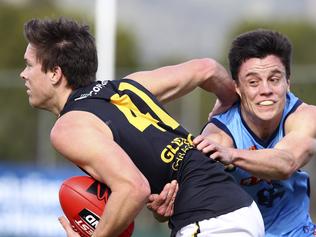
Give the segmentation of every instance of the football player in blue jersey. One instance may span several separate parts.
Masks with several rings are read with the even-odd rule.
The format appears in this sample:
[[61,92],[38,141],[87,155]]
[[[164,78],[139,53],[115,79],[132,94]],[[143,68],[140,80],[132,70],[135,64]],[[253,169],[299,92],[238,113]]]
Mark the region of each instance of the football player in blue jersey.
[[[309,162],[316,153],[316,106],[304,103],[290,91],[291,57],[292,46],[287,37],[278,32],[261,29],[242,34],[233,41],[229,54],[230,71],[239,99],[230,109],[223,113],[212,116],[200,135],[196,137],[193,141],[197,148],[210,155],[211,158],[225,164],[228,172],[232,174],[240,185],[254,198],[263,216],[266,236],[271,237],[292,236],[290,237],[316,236],[316,230],[309,213],[310,195],[309,175],[300,169]],[[157,195],[151,197],[155,202],[148,204],[150,208],[163,215],[170,214],[170,206],[167,210],[162,197]],[[217,103],[214,108],[221,108],[220,103]],[[169,185],[174,189],[176,187],[174,183]],[[168,196],[174,196],[172,189]],[[163,193],[169,192],[166,189]]]

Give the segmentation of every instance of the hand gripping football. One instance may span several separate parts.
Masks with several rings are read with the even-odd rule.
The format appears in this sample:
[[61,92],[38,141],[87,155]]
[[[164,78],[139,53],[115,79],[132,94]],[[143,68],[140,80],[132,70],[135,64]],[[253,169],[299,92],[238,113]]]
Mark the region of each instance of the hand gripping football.
[[[99,182],[88,176],[74,176],[64,181],[61,186],[59,192],[59,200],[63,211],[72,226],[73,229],[77,232],[83,237],[90,237],[93,233],[97,225],[102,214],[108,199],[111,192],[109,188],[104,184]],[[134,221],[128,227],[119,237],[129,237],[132,235],[134,228]]]

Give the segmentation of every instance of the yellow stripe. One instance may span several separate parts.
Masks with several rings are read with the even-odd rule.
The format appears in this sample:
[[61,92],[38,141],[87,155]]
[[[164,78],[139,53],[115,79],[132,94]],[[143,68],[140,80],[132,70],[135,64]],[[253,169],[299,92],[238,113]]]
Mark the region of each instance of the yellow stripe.
[[169,126],[173,129],[177,128],[180,125],[174,119],[163,110],[145,93],[136,87],[128,83],[124,82],[121,82],[119,86],[119,90],[123,91],[124,90],[129,90],[133,92],[141,98],[153,111],[161,120],[164,123]]
[[198,223],[198,222],[195,223],[196,227],[195,225],[196,229],[192,235],[192,237],[197,237],[197,236],[200,232],[200,227]]

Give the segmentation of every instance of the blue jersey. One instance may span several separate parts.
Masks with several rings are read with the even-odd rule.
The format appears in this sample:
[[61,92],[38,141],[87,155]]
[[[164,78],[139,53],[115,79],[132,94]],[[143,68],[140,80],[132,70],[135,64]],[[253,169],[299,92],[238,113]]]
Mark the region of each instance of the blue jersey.
[[[311,236],[315,229],[308,212],[309,208],[310,193],[309,184],[309,177],[307,173],[298,169],[289,179],[283,180],[265,180],[254,177],[248,172],[239,168],[236,168],[230,171],[236,179],[239,184],[254,198],[262,214],[265,224],[266,236],[296,236]],[[224,131],[231,137],[236,148],[241,149],[249,149],[253,150],[258,149],[272,148],[285,136],[284,125],[286,119],[302,102],[296,97],[292,93],[288,93],[286,99],[286,104],[280,124],[272,136],[264,142],[253,133],[242,118],[240,110],[240,103],[235,104],[231,109],[222,114],[213,117],[211,122]]]

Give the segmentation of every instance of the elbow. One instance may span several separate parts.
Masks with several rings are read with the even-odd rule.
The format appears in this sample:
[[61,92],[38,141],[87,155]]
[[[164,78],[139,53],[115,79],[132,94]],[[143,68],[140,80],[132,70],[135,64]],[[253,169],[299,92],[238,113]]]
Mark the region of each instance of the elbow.
[[197,63],[197,69],[199,77],[200,78],[201,78],[204,80],[200,83],[204,83],[205,82],[214,75],[218,67],[218,62],[217,64],[216,60],[209,58],[203,58],[201,59],[196,59]]
[[201,80],[199,86],[205,90],[214,93],[223,104],[224,105],[231,105],[238,99],[237,95],[235,91],[235,86],[234,82],[230,76],[225,68],[215,60],[210,58],[200,59],[199,73],[197,74]]
[[216,60],[209,58],[202,58],[198,59],[194,59],[187,62],[190,66],[191,69],[192,77],[197,83],[196,84],[200,86],[204,84],[203,83],[207,82],[215,73],[218,67],[218,62],[217,64]]
[[279,175],[279,179],[284,180],[289,179],[297,170],[299,168],[296,161],[295,161],[294,157],[289,157],[286,162],[286,163],[281,170],[280,168]]
[[282,170],[277,173],[279,173],[277,179],[281,180],[285,180],[290,178],[294,172],[293,172],[290,170]]
[[215,70],[218,66],[218,62],[215,60],[211,58],[200,58],[202,59],[197,59],[201,68],[201,70],[205,70],[207,72],[211,72]]
[[130,192],[131,195],[134,194],[134,198],[140,203],[145,203],[147,202],[149,197],[151,193],[150,185],[149,185],[148,181],[144,178],[143,180],[134,184],[132,188],[133,191]]
[[141,192],[140,191],[141,195],[140,199],[141,198],[143,202],[147,203],[149,197],[151,193],[151,190],[149,185],[148,182],[145,182],[142,186],[141,188],[140,186]]

